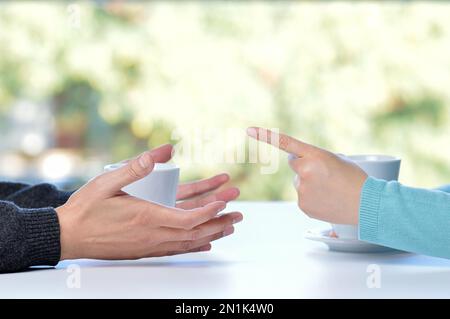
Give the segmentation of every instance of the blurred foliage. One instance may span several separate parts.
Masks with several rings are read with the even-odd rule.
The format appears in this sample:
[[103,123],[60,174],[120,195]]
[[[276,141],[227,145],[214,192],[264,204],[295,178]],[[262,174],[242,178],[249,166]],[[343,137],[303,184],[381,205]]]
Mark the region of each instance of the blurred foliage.
[[374,117],[374,125],[377,131],[383,132],[383,126],[390,125],[406,124],[414,119],[416,125],[418,121],[423,123],[431,128],[437,128],[443,125],[447,122],[446,113],[445,114],[446,109],[442,100],[439,99],[432,96],[425,96],[417,100],[406,100],[399,98],[394,99],[393,103],[389,106],[389,110],[384,111]]
[[[403,160],[401,179],[406,183],[427,187],[450,181],[450,54],[450,4],[443,2],[299,2],[295,1],[227,2],[137,2],[109,1],[98,5],[88,2],[63,3],[43,2],[9,2],[0,4],[0,126],[16,99],[49,102],[56,118],[56,143],[57,147],[78,148],[86,154],[106,154],[112,162],[129,157],[147,148],[171,141],[172,131],[177,128],[217,127],[222,129],[255,125],[276,127],[305,140],[341,153],[384,153],[401,156]],[[229,171],[241,188],[243,199],[292,199],[291,174],[285,163],[285,154],[280,154],[281,166],[277,175],[261,175],[258,164],[190,165],[184,170],[184,178],[203,177],[224,169]]]

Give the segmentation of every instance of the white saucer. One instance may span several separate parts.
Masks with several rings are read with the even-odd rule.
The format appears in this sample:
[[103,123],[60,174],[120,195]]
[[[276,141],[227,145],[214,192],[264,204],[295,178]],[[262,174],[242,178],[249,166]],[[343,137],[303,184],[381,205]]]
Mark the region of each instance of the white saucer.
[[399,251],[388,247],[386,247],[368,243],[355,239],[351,239],[332,237],[329,236],[331,229],[320,229],[318,230],[309,230],[304,237],[310,240],[317,241],[321,242],[327,245],[330,251],[346,252],[357,253],[373,253],[390,252]]

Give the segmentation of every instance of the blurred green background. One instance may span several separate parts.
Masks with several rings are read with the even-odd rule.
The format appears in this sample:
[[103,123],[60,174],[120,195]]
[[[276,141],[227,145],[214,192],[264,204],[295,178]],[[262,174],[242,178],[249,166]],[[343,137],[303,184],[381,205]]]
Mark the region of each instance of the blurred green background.
[[[362,2],[240,1],[138,2],[112,1],[90,2],[11,2],[0,3],[0,175],[2,179],[36,181],[47,180],[68,188],[75,187],[102,170],[104,164],[132,156],[150,147],[174,141],[172,133],[179,128],[243,128],[253,125],[277,128],[304,140],[340,153],[384,153],[403,157],[401,182],[421,187],[431,187],[450,182],[450,4],[443,2]],[[295,199],[291,185],[292,175],[285,162],[286,156],[280,153],[280,169],[275,175],[262,175],[258,164],[181,164],[183,180],[209,176],[215,172],[228,171],[242,190],[242,199],[266,200]],[[236,142],[245,144],[244,130]]]

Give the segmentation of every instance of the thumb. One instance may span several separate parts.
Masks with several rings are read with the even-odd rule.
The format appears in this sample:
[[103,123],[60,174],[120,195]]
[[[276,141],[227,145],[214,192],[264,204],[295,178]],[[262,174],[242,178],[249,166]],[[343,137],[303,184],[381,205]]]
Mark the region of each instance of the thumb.
[[109,172],[103,174],[100,177],[102,185],[102,189],[109,194],[114,194],[121,190],[124,187],[136,181],[141,179],[149,174],[154,169],[155,162],[152,156],[148,150],[139,156],[123,164],[121,167]]
[[102,193],[108,195],[116,194],[118,192],[124,187],[136,181],[141,179],[151,173],[156,162],[165,162],[169,160],[171,156],[172,149],[172,145],[164,145],[152,151],[147,151],[132,159],[125,163],[120,167],[114,170],[105,173],[96,178],[99,181],[95,184],[101,188]]

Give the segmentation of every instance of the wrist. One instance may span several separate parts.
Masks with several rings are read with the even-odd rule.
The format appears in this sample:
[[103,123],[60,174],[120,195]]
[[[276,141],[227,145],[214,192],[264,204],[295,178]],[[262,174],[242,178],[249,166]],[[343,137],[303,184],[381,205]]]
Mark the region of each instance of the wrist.
[[74,249],[76,246],[75,238],[71,234],[73,229],[74,229],[72,220],[70,217],[71,214],[68,212],[69,208],[65,206],[67,205],[63,205],[55,209],[59,220],[60,228],[60,245],[61,247],[60,260],[73,259],[80,258]]
[[365,184],[368,178],[368,176],[366,173],[362,174],[361,174],[358,180],[356,190],[357,190],[355,195],[353,208],[352,211],[353,211],[352,218],[352,223],[350,224],[357,225],[359,224],[359,218],[361,203],[361,199],[364,187]]

